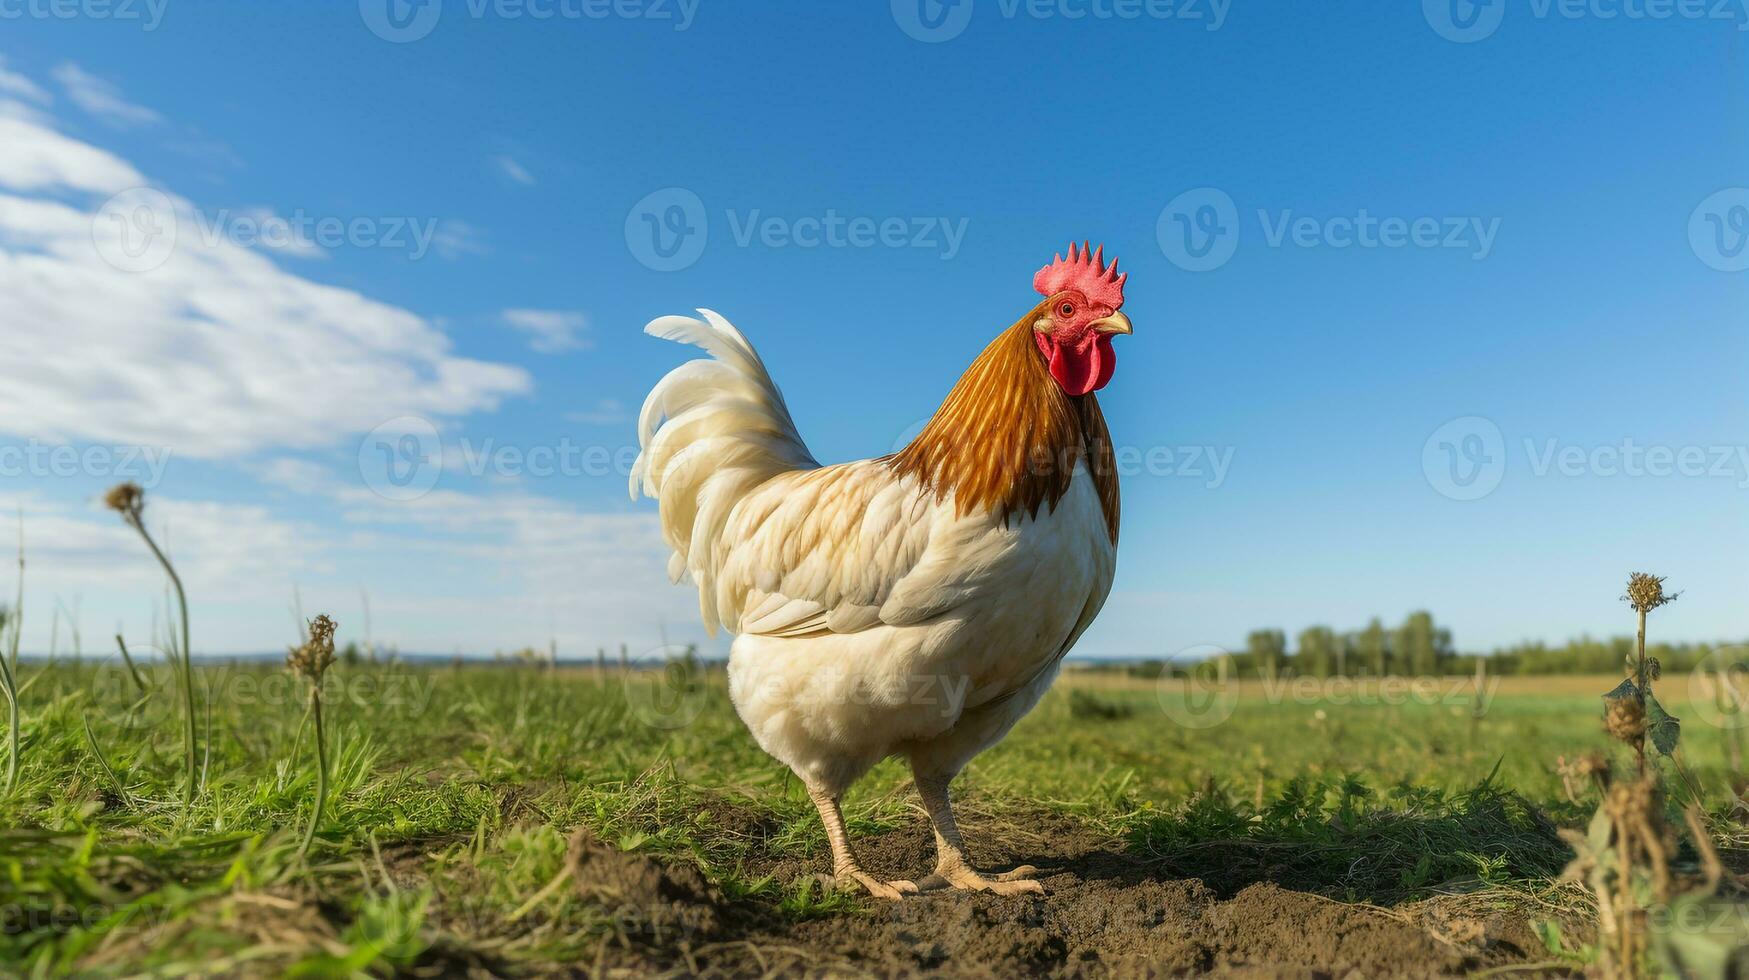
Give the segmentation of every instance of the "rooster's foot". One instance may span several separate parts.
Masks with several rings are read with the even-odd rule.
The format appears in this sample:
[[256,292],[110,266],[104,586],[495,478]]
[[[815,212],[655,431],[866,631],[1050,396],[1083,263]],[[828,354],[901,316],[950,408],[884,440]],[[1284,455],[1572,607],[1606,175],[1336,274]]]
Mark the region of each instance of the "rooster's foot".
[[986,877],[962,862],[939,866],[929,880],[931,884],[938,880],[946,886],[954,889],[989,892],[1000,895],[1009,896],[1023,894],[1046,894],[1043,885],[1030,877],[1038,873],[1038,869],[1030,865],[1024,865],[1007,872]]
[[833,877],[820,876],[824,881],[834,886],[848,888],[861,887],[874,897],[889,900],[900,900],[907,894],[913,894],[919,891],[918,884],[908,880],[883,881],[858,869],[851,869],[839,873]]

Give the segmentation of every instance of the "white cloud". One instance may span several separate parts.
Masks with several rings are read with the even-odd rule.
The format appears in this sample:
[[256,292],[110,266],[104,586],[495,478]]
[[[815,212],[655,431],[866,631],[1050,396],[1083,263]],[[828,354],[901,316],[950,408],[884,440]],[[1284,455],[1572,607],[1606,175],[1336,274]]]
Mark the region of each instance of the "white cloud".
[[146,184],[145,177],[123,160],[105,151],[56,132],[39,119],[24,115],[0,114],[0,187],[25,191],[62,189],[103,193],[110,193]]
[[[40,650],[47,648],[53,600],[81,596],[87,635],[107,636],[110,625],[120,622],[137,642],[149,640],[149,610],[164,601],[167,583],[163,572],[136,533],[95,502],[76,504],[26,492],[0,496],[0,550],[10,555],[15,547],[16,513],[22,519],[25,555],[25,649]],[[259,506],[170,499],[149,495],[146,510],[147,526],[173,561],[189,595],[196,651],[270,649],[280,638],[279,631],[257,637],[241,632],[228,636],[206,629],[214,616],[236,605],[288,603],[298,576],[320,574],[330,566],[320,530],[308,524],[280,519]],[[0,564],[7,597],[16,586],[15,567],[10,560]]]
[[304,493],[327,492],[334,484],[333,477],[327,468],[313,461],[289,457],[277,457],[252,465],[250,470],[256,478],[265,483]]
[[233,218],[258,232],[249,237],[254,246],[292,257],[306,259],[327,259],[329,254],[305,231],[267,206],[253,206],[240,209]]
[[662,622],[681,640],[702,638],[694,589],[669,583],[658,519],[654,513],[588,513],[552,500],[521,493],[478,495],[440,489],[408,503],[393,503],[357,487],[337,491],[349,521],[359,525],[410,532],[409,536],[390,534],[394,547],[417,551],[419,564],[453,562],[457,595],[444,598],[386,594],[379,607],[400,611],[425,631],[447,622],[442,638],[472,651],[545,640],[551,616],[566,648],[621,639],[634,641],[634,652],[652,644]]
[[50,95],[27,77],[7,70],[5,59],[0,56],[0,94],[22,98],[41,104],[45,104],[51,101]]
[[[541,646],[554,634],[568,655],[628,640],[634,654],[653,646],[663,624],[677,642],[703,641],[693,588],[669,584],[657,516],[652,513],[589,513],[557,501],[521,493],[475,494],[440,489],[411,502],[391,502],[308,461],[285,459],[272,463],[279,477],[340,508],[346,525],[287,519],[262,506],[148,496],[146,523],[171,556],[188,589],[196,654],[270,651],[290,639],[294,590],[301,591],[305,610],[333,612],[353,639],[362,639],[358,592],[369,592],[375,640],[415,652],[484,652],[526,644]],[[135,643],[149,642],[154,618],[162,625],[166,579],[136,534],[95,501],[55,501],[32,492],[0,493],[0,597],[11,596],[14,513],[22,513],[26,553],[26,650],[47,649],[53,600],[81,598],[88,651],[118,623]]]
[[52,74],[74,104],[86,112],[104,122],[117,127],[130,127],[155,124],[163,120],[156,111],[127,101],[111,83],[90,74],[72,62],[65,62],[54,69]]
[[536,182],[535,178],[515,159],[505,155],[493,157],[493,162],[502,175],[515,182],[527,186],[533,186]]
[[[634,654],[653,645],[663,623],[677,642],[703,641],[694,589],[669,583],[657,515],[649,512],[594,513],[518,490],[480,494],[440,488],[410,501],[390,501],[365,488],[353,473],[330,470],[306,460],[285,458],[257,470],[263,478],[336,506],[350,532],[333,531],[319,552],[361,577],[357,564],[378,565],[377,575],[356,579],[369,587],[377,637],[407,650],[482,652],[524,644],[543,645],[554,630],[566,652],[578,653],[602,643],[632,642]],[[357,586],[324,597],[320,583],[305,592],[311,604],[351,601]]]
[[578,311],[544,310],[521,308],[504,310],[501,315],[504,322],[510,328],[526,335],[533,350],[542,353],[557,353],[582,349],[590,345],[582,335],[587,327],[587,318]]
[[455,260],[467,255],[482,255],[487,253],[483,232],[464,221],[449,219],[440,223],[432,240],[432,245],[439,255],[446,259]]
[[[393,417],[419,414],[444,426],[531,388],[527,371],[456,356],[442,330],[413,312],[288,273],[273,256],[200,234],[190,201],[158,190],[125,159],[64,134],[13,85],[0,95],[0,360],[9,370],[0,434],[169,448],[178,459],[215,459],[288,493],[266,493],[264,505],[185,500],[152,492],[146,514],[189,584],[196,653],[270,650],[291,638],[291,590],[301,587],[305,609],[332,612],[360,640],[359,588],[370,590],[375,639],[412,651],[484,651],[557,637],[566,653],[627,639],[635,652],[653,645],[659,622],[679,641],[698,636],[695,593],[668,585],[659,531],[650,513],[595,514],[521,492],[466,494],[442,488],[412,503],[392,503],[369,491],[351,459],[357,435]],[[23,506],[28,560],[26,647],[46,649],[54,599],[81,596],[87,650],[118,621],[132,638],[143,638],[164,597],[164,578],[136,536],[92,500],[42,496],[64,487],[32,483],[30,493],[0,492],[0,600],[9,593],[7,516]],[[126,272],[103,257],[127,259],[120,246],[154,224],[175,243],[149,271]],[[563,311],[523,311],[534,342],[577,344],[583,318]],[[483,252],[481,233],[460,222],[446,226],[448,255]],[[162,208],[141,207],[139,194],[161,194]],[[128,208],[99,206],[119,191]]]
[[[109,211],[38,196],[0,195],[0,362],[9,365],[6,410],[0,417],[0,432],[49,439],[88,439],[167,448],[189,459],[233,457],[270,449],[331,446],[399,415],[456,416],[496,407],[505,397],[529,391],[532,382],[521,368],[457,357],[442,332],[412,312],[288,273],[267,256],[199,234],[190,202],[153,192],[157,197]],[[0,117],[0,187],[28,192],[68,189],[99,194],[146,183],[127,162],[30,119]],[[162,264],[143,272],[121,271],[142,244],[163,247]]]

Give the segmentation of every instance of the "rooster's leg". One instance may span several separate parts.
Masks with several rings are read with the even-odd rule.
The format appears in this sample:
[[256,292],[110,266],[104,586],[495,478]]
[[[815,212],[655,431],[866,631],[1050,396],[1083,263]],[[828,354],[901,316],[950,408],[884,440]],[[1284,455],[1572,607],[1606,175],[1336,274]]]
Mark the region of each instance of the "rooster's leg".
[[950,778],[918,776],[916,782],[919,794],[933,824],[939,861],[933,874],[954,888],[990,892],[1003,895],[1030,893],[1043,894],[1045,890],[1040,882],[1028,878],[1038,870],[1027,864],[1005,873],[985,877],[972,868],[965,855],[964,846],[955,821],[948,787]]
[[853,882],[862,886],[877,898],[898,899],[907,893],[914,893],[919,889],[912,881],[900,880],[884,882],[862,871],[850,844],[836,796],[826,792],[810,791],[810,796],[818,809],[827,833],[833,855],[834,877],[840,882]]

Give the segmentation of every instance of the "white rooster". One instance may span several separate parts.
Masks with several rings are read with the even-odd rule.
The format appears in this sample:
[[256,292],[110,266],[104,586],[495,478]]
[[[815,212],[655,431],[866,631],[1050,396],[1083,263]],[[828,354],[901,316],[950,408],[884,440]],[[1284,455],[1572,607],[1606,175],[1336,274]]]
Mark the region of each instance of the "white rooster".
[[675,581],[689,573],[698,588],[703,623],[735,632],[728,668],[730,698],[760,746],[795,771],[817,806],[830,841],[835,875],[888,899],[918,890],[912,881],[881,881],[862,870],[845,831],[838,803],[845,790],[879,760],[898,753],[908,759],[937,840],[936,884],[1008,894],[1043,890],[1027,868],[985,877],[970,866],[952,813],[948,785],[971,758],[1000,740],[1049,688],[1064,655],[1097,615],[1112,584],[1118,529],[1118,487],[1108,430],[1093,392],[1111,380],[1113,335],[1132,332],[1122,307],[1125,279],[1095,251],[1073,245],[1033,277],[1045,299],[984,348],[912,444],[887,457],[821,467],[802,442],[776,384],[745,337],[717,313],[657,318],[645,332],[702,347],[713,356],[678,366],[655,387],[642,407],[631,489],[657,499]]

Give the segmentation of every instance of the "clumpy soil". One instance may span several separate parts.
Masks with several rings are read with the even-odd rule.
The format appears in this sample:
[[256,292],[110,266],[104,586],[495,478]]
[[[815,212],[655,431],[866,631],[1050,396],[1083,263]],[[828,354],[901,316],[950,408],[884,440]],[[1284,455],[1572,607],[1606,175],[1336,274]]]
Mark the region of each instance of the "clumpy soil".
[[[1561,975],[1559,967],[1523,968],[1549,960],[1521,913],[1467,909],[1460,899],[1426,901],[1393,909],[1355,905],[1258,882],[1221,896],[1197,880],[1175,880],[1063,816],[1041,812],[1018,835],[1006,820],[1003,833],[980,832],[977,819],[961,820],[983,868],[1037,865],[1048,895],[1007,897],[951,891],[927,892],[895,903],[868,899],[859,910],[798,920],[757,901],[727,901],[690,865],[615,851],[581,831],[573,840],[574,881],[581,892],[639,925],[608,939],[590,975],[832,976],[1081,977],[1214,974],[1251,977],[1411,977],[1457,975],[1516,965],[1518,976]],[[863,862],[871,873],[893,877],[924,875],[933,864],[933,841],[921,818],[915,826],[858,841]],[[774,860],[754,870],[787,885],[824,869],[792,860]]]

